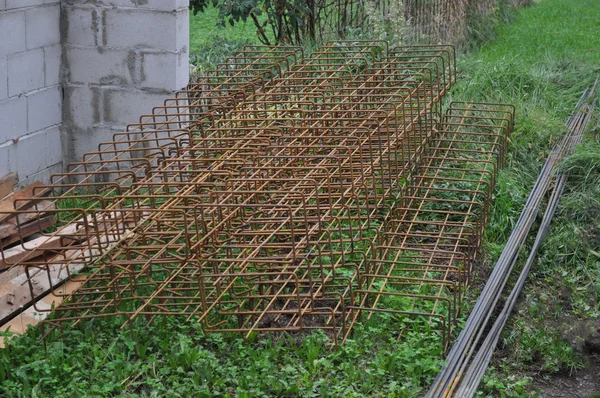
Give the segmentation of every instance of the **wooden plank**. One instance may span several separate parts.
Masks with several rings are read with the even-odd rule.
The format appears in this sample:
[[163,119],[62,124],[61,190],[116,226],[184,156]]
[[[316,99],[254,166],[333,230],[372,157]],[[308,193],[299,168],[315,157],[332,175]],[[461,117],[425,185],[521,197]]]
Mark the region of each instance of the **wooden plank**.
[[24,224],[28,222],[37,218],[47,212],[54,211],[56,208],[55,204],[49,200],[42,200],[29,207],[21,209],[24,211],[29,211],[26,213],[21,213],[17,215],[16,220],[14,217],[5,221],[8,223],[12,223],[16,224],[17,219],[19,224]]
[[18,233],[18,229],[16,225],[12,223],[6,223],[0,225],[0,239],[3,239],[11,236]]
[[[47,270],[38,270],[30,269],[30,282],[28,279],[26,274],[21,274],[7,283],[0,285],[0,321],[6,318],[23,307],[26,307],[47,294],[56,286],[67,279],[68,275],[65,264],[51,264]],[[69,267],[70,272],[77,272],[83,268],[83,264],[79,263],[72,263]],[[33,298],[30,288],[29,282],[33,289]]]
[[10,281],[16,277],[25,273],[25,266],[15,266],[8,269],[3,270],[0,274],[0,286]]
[[[22,307],[27,307],[48,293],[56,286],[67,278],[68,274],[66,270],[68,265],[70,272],[76,272],[82,270],[85,264],[77,259],[94,257],[101,252],[93,246],[97,240],[95,238],[89,241],[92,243],[92,249],[73,249],[65,252],[62,261],[72,260],[71,264],[52,264],[48,265],[47,269],[41,270],[30,269],[29,281],[26,273],[20,273],[12,279],[0,285],[0,322]],[[118,245],[119,241],[113,241],[108,244],[107,250],[111,250]],[[99,238],[101,244],[109,242],[109,237],[103,236]],[[124,239],[129,238],[134,234],[128,230],[123,236]],[[29,285],[30,281],[33,288],[33,298]],[[18,266],[12,268],[22,267],[24,266]]]
[[[34,234],[39,233],[48,228],[54,225],[55,221],[54,217],[55,216],[52,215],[43,217],[38,220],[35,220],[20,226],[20,228],[14,227],[17,229],[17,233],[14,234],[1,240],[3,248],[21,240],[28,237]],[[1,238],[1,232],[0,235]]]
[[23,243],[11,248],[4,250],[0,256],[0,269],[12,266],[21,261],[25,261],[42,255],[47,250],[60,248],[74,243],[78,240],[74,236],[79,226],[77,222],[68,225],[59,231],[55,232],[52,236],[42,236]]
[[[8,282],[14,278],[24,273],[25,273],[25,265],[15,265],[3,270],[0,269],[0,285]],[[126,228],[132,228],[136,225],[133,224],[131,216],[127,216],[126,219]],[[36,257],[31,257],[27,259],[27,262],[36,262],[40,256]],[[72,223],[78,226],[82,225],[82,220],[77,221],[73,221]],[[72,254],[73,250],[67,250],[66,253],[67,257]],[[143,216],[145,217],[149,215],[149,212],[144,211]],[[104,243],[108,241],[108,239],[104,238],[100,241]],[[95,237],[91,239],[91,242],[95,242],[96,238]],[[87,220],[91,220],[89,216]],[[109,223],[108,226],[109,226],[113,223]],[[120,227],[123,224],[119,224]],[[1,261],[1,254],[0,259]]]
[[16,265],[20,262],[30,260],[36,257],[42,256],[44,252],[51,249],[58,249],[74,243],[76,240],[63,236],[58,235],[49,237],[45,236],[40,237],[8,249],[4,250],[0,259],[0,269]]
[[[29,326],[35,326],[49,315],[51,309],[60,306],[64,300],[66,296],[71,294],[82,286],[85,280],[85,276],[74,276],[71,280],[67,281],[62,285],[54,289],[51,293],[37,301],[35,306],[30,306],[10,321],[0,327],[0,331],[10,331],[17,335],[25,333]],[[0,336],[0,348],[4,348],[7,337]]]
[[5,197],[14,191],[18,183],[18,177],[16,173],[10,173],[0,178],[0,199]]
[[22,227],[27,223],[42,216],[43,217],[46,211],[52,211],[56,208],[54,203],[48,200],[44,200],[29,208],[24,211],[31,210],[31,212],[18,214],[17,217],[13,217],[0,224],[0,240],[11,236],[18,232],[18,224]]
[[[51,190],[51,188],[40,182],[35,182],[22,190],[9,195],[0,201],[0,213],[5,213],[0,215],[0,223],[14,216],[10,212],[17,210],[24,209],[31,206],[33,202],[32,200],[27,200],[34,198],[34,190],[37,198],[42,197],[47,195]],[[18,201],[18,208],[15,208],[15,202]]]
[[[97,248],[98,239],[101,246],[106,246],[105,250],[110,251],[119,244],[122,240],[131,238],[134,234],[131,228],[136,226],[132,219],[124,224],[118,223],[113,224],[119,229],[128,228],[123,233],[120,240],[115,240],[112,234],[91,238],[89,248],[80,248],[68,250],[61,255],[62,264],[49,264],[46,270],[30,270],[29,281],[23,265],[14,266],[6,271],[7,278],[1,277],[4,273],[0,274],[0,298],[0,322],[22,308],[29,307],[21,314],[0,329],[5,330],[8,324],[15,327],[10,329],[18,333],[25,331],[28,325],[35,325],[47,316],[47,311],[41,314],[30,307],[34,302],[39,310],[41,306],[46,305],[49,310],[52,306],[52,302],[56,306],[62,302],[63,297],[58,297],[57,301],[48,302],[48,300],[55,300],[56,296],[52,295],[47,299],[43,298],[53,289],[60,296],[67,296],[80,287],[87,280],[87,276],[81,275],[73,276],[65,285],[55,288],[67,278],[66,266],[72,273],[83,269],[86,264],[79,259],[89,259],[101,254]],[[69,228],[74,231],[80,226],[82,222],[74,222],[63,229]],[[29,282],[33,288],[33,298],[29,286]],[[0,338],[0,348],[4,342]],[[72,260],[69,264],[65,264],[68,260]],[[9,280],[8,275],[14,276]],[[149,215],[145,211],[144,216]]]
[[[36,238],[0,252],[0,270],[4,268],[13,266],[22,261],[27,261],[40,256],[47,250],[56,249],[68,246],[86,238],[77,231],[82,228],[82,221],[76,222],[72,222],[51,235]],[[117,220],[111,222],[108,218],[104,223],[98,225],[98,230],[101,231],[106,227],[111,228],[115,225]],[[130,217],[126,217],[126,221],[125,228],[133,227],[133,222]],[[118,230],[122,228],[124,224],[119,224]],[[115,234],[109,234],[113,239]],[[142,215],[146,215],[145,211]]]

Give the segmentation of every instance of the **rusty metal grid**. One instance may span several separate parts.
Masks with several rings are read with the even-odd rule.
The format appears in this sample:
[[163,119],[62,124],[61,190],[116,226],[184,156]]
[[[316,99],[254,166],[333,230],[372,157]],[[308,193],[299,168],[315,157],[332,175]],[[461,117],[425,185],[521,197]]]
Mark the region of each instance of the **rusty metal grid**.
[[[384,41],[330,42],[308,57],[295,48],[246,47],[237,57],[144,116],[139,121],[52,179],[49,196],[32,199],[41,206],[51,204],[56,225],[39,231],[48,241],[33,249],[22,239],[19,245],[26,255],[12,264],[2,257],[5,266],[25,266],[28,274],[47,274],[50,285],[57,285],[56,273],[73,273],[69,278],[85,281],[45,322],[46,332],[90,318],[119,316],[124,328],[138,317],[152,323],[157,316],[174,315],[201,323],[206,332],[298,331],[317,328],[325,330],[336,344],[345,341],[357,321],[379,311],[429,318],[446,343],[474,262],[489,209],[496,168],[501,165],[512,123],[512,110],[503,105],[477,104],[453,104],[442,114],[442,100],[456,80],[454,49],[450,46],[422,46],[389,48]],[[22,212],[32,219],[47,217],[48,212]],[[390,297],[407,298],[387,306]]]

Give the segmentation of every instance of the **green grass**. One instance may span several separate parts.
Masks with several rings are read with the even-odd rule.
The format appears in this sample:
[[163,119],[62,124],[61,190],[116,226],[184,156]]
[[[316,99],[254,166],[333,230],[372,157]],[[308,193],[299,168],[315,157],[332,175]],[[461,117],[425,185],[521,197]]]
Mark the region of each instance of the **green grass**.
[[232,42],[247,42],[255,44],[259,44],[260,42],[256,34],[256,29],[254,25],[251,21],[237,23],[233,26],[227,25],[223,27],[217,26],[219,12],[217,8],[211,6],[204,12],[195,14],[190,11],[190,48],[191,52],[195,52],[200,47],[216,47],[214,39]]
[[[247,340],[231,334],[204,334],[198,324],[174,319],[163,319],[149,327],[140,324],[135,326],[135,341],[127,331],[118,331],[118,321],[111,319],[97,319],[79,328],[67,328],[62,338],[52,340],[45,352],[38,342],[39,329],[30,329],[26,335],[12,340],[8,348],[0,350],[0,393],[7,397],[51,396],[56,397],[107,396],[206,397],[260,397],[283,396],[324,397],[362,397],[366,396],[403,397],[419,395],[440,368],[441,347],[436,333],[429,333],[419,322],[398,324],[389,317],[382,317],[362,324],[358,331],[359,339],[349,341],[340,350],[330,351],[330,340],[321,332],[300,336],[284,336],[278,339],[263,335],[259,340],[256,335]],[[406,327],[403,338],[408,344],[397,344],[399,327]]]
[[[195,15],[190,10],[190,60],[193,65],[200,69],[209,69],[222,62],[228,57],[235,54],[243,45],[250,44],[258,45],[262,44],[257,36],[255,25],[249,20],[245,22],[240,21],[233,26],[227,24],[223,27],[217,26],[219,10],[211,5],[203,12]],[[272,40],[272,33],[267,29],[267,36]]]

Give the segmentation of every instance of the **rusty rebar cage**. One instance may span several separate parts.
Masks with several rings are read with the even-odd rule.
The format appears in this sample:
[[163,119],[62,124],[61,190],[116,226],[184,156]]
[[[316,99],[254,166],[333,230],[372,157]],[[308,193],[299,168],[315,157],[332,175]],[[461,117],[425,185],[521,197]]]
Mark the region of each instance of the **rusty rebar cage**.
[[[234,332],[326,330],[336,345],[347,339],[357,321],[381,312],[420,318],[438,330],[446,345],[474,266],[488,214],[497,168],[501,166],[513,121],[513,108],[500,104],[453,103],[443,113],[442,100],[457,79],[454,47],[437,45],[389,48],[385,41],[331,41],[307,57],[297,48],[248,46],[228,62],[168,100],[78,162],[26,200],[37,205],[24,212],[17,206],[8,216],[37,221],[39,235],[34,246],[23,237],[19,242],[0,242],[2,267],[25,267],[28,277],[45,274],[52,294],[61,295],[54,288],[66,278],[82,283],[44,322],[46,336],[55,329],[96,317],[119,317],[124,328],[138,318],[152,323],[157,316],[177,316],[200,323],[206,332]],[[42,222],[50,215],[53,219],[52,228]],[[32,298],[40,294],[30,282]],[[7,254],[16,249],[22,254],[16,258]]]

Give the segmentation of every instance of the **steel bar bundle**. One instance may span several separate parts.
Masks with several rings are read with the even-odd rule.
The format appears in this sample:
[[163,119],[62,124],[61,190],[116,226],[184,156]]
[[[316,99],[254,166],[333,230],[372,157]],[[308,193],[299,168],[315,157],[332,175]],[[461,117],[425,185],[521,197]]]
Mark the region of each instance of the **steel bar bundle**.
[[[357,321],[381,312],[422,319],[438,330],[445,346],[478,251],[482,231],[487,219],[496,170],[500,168],[513,122],[513,109],[501,104],[453,104],[443,113],[441,101],[456,80],[454,48],[446,45],[389,48],[385,41],[331,41],[307,57],[297,48],[246,47],[240,54],[141,119],[58,176],[32,201],[54,204],[57,223],[52,229],[40,228],[37,242],[21,239],[17,246],[3,248],[2,263],[5,267],[24,267],[30,281],[37,275],[46,275],[48,290],[67,299],[44,323],[46,332],[96,317],[117,317],[124,328],[138,318],[150,323],[160,316],[173,315],[200,322],[205,332],[233,332],[325,330],[336,344],[346,340]],[[80,288],[68,294],[53,290],[66,277],[83,281]],[[5,255],[16,247],[22,253],[19,259]]]

